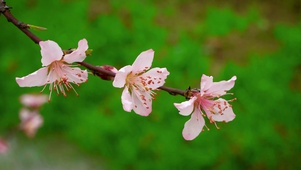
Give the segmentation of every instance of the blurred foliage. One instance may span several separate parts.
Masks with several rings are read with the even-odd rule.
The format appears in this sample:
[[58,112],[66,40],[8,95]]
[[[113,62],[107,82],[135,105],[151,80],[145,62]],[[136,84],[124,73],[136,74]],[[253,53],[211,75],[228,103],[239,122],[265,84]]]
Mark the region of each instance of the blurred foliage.
[[[184,123],[189,119],[179,115],[172,103],[181,102],[185,99],[179,96],[174,97],[164,92],[158,92],[157,100],[153,101],[153,113],[147,118],[123,111],[120,99],[122,89],[115,89],[110,82],[103,81],[96,77],[90,76],[89,82],[76,89],[80,96],[76,97],[72,91],[67,97],[52,95],[52,101],[44,106],[41,112],[45,120],[44,126],[40,129],[36,138],[42,138],[51,134],[60,134],[79,147],[95,156],[100,157],[108,169],[274,169],[297,169],[301,167],[296,160],[301,160],[300,132],[301,108],[301,47],[301,20],[298,14],[294,23],[272,22],[261,13],[256,3],[241,14],[229,6],[223,7],[209,3],[202,6],[202,13],[191,13],[190,8],[199,7],[198,1],[173,1],[172,7],[158,1],[131,1],[123,4],[118,1],[63,1],[21,0],[6,2],[13,7],[12,12],[20,21],[34,25],[46,27],[48,31],[34,31],[40,38],[54,40],[64,49],[75,47],[80,39],[86,38],[94,54],[85,60],[94,65],[112,65],[118,68],[132,63],[140,52],[152,48],[156,51],[153,66],[160,67],[167,67],[170,73],[165,85],[185,90],[189,86],[198,87],[201,74],[214,75],[216,81],[228,79],[235,74],[238,78],[233,91],[238,99],[232,105],[237,116],[235,120],[229,124],[219,123],[221,130],[215,129],[214,125],[209,124],[210,131],[203,132],[194,141],[188,142],[182,138],[181,133]],[[21,106],[17,98],[24,93],[39,92],[43,87],[29,88],[19,88],[15,81],[15,77],[21,77],[41,68],[39,46],[33,43],[2,16],[0,16],[0,49],[1,53],[0,72],[2,79],[0,83],[1,93],[0,134],[8,133],[19,125],[18,112]],[[244,36],[255,32],[262,36],[252,39],[252,44],[259,44],[264,50],[267,44],[261,45],[267,40],[278,45],[270,50],[247,51],[251,46],[245,44],[249,39],[236,40],[230,39],[236,34]],[[187,20],[187,14],[180,19],[178,13],[189,13],[194,20],[191,28]],[[290,0],[285,8],[294,8],[298,3]],[[242,51],[240,56],[230,57],[238,51]],[[231,42],[235,47],[225,49]],[[222,55],[227,54],[224,50],[230,50],[230,55]],[[48,93],[47,87],[43,93]]]

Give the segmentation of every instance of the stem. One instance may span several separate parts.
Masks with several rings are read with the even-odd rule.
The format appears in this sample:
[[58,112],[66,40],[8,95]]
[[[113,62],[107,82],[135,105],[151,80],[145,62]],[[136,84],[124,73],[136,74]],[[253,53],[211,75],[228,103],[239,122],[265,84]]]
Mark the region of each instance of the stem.
[[[3,0],[1,0],[0,5],[0,12],[7,18],[8,22],[9,22],[13,23],[16,27],[29,37],[34,43],[39,44],[40,41],[43,41],[29,30],[30,27],[28,25],[21,22],[16,19],[11,13],[9,9],[11,8],[5,4],[7,3]],[[84,62],[79,62],[77,63],[85,67],[90,70],[96,75],[100,77],[104,76],[111,77],[115,77],[115,73],[104,69],[100,67],[91,65],[91,64]],[[163,86],[157,88],[167,92],[172,95],[181,95],[185,97],[186,97],[187,90],[181,90],[169,87]]]

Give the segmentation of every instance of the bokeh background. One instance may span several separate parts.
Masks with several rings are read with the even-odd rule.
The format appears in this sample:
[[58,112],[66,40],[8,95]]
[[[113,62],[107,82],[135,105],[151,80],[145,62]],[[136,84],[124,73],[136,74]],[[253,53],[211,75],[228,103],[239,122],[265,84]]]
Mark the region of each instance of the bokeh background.
[[[136,0],[127,1],[69,0],[21,0],[15,1],[7,0],[7,4],[13,7],[12,12],[20,21],[34,25],[46,27],[48,31],[33,31],[43,40],[51,39],[55,41],[64,49],[75,47],[80,39],[86,38],[93,53],[85,61],[95,65],[112,65],[119,68],[132,63],[140,52],[151,48],[155,50],[155,59],[152,66],[167,67],[170,73],[165,85],[185,90],[188,86],[198,87],[202,74],[212,75],[216,81],[229,79],[235,74],[238,78],[232,91],[238,100],[232,103],[237,116],[235,120],[229,123],[219,123],[220,131],[214,125],[207,123],[211,131],[202,132],[194,141],[185,141],[181,135],[184,124],[189,118],[180,115],[172,103],[185,101],[183,97],[170,95],[164,91],[158,92],[157,100],[153,102],[153,113],[147,118],[123,111],[120,99],[122,89],[114,89],[111,82],[102,80],[91,75],[88,82],[76,89],[80,96],[70,92],[67,97],[53,95],[51,102],[44,105],[41,110],[45,123],[34,138],[30,139],[17,130],[20,121],[18,115],[21,106],[19,96],[26,93],[38,93],[43,87],[31,88],[19,88],[15,81],[15,77],[22,77],[41,67],[40,48],[16,28],[0,14],[0,95],[0,136],[8,142],[10,148],[8,153],[0,156],[0,169],[183,169],[300,169],[301,151],[300,139],[301,127],[301,2],[297,0],[240,1],[236,0],[219,1],[209,0],[168,0],[164,1]],[[48,94],[47,88],[43,93]]]

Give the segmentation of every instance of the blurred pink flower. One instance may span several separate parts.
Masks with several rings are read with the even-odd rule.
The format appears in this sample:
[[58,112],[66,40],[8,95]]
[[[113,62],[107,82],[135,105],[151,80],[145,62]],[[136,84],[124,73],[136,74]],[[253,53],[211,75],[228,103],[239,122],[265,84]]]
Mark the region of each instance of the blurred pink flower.
[[24,108],[20,110],[20,114],[19,115],[21,120],[20,129],[23,130],[28,137],[34,137],[36,133],[37,129],[41,127],[43,123],[43,119],[41,115],[35,110],[29,110]]
[[42,86],[46,87],[47,84],[50,84],[49,89],[50,89],[50,93],[49,100],[53,89],[58,92],[57,93],[61,92],[66,97],[66,89],[68,92],[71,88],[76,92],[71,83],[78,85],[81,83],[86,82],[88,75],[86,70],[82,70],[76,67],[72,67],[71,63],[75,62],[79,62],[83,61],[86,57],[85,51],[88,49],[88,45],[86,39],[83,39],[78,42],[78,48],[69,54],[64,55],[62,50],[56,42],[50,40],[46,41],[41,41],[39,44],[41,48],[41,53],[42,57],[41,62],[44,67],[24,77],[20,78],[16,77],[16,81],[20,87],[25,87]]
[[5,140],[0,138],[0,154],[6,154],[8,151],[9,147],[6,141]]
[[[150,49],[139,54],[139,55],[134,62],[133,65],[129,65],[122,68],[117,72],[113,82],[113,86],[119,88],[125,87],[124,88],[121,98],[124,110],[128,112],[134,110],[138,114],[142,116],[147,116],[151,113],[152,109],[152,100],[155,94],[153,91],[164,84],[166,79],[169,74],[166,68],[154,68],[150,69],[153,60],[154,54],[154,50]],[[148,71],[146,70],[151,69]]]
[[25,94],[21,96],[20,99],[21,102],[24,106],[32,108],[37,108],[39,107],[48,101],[48,95],[38,94]]
[[[206,125],[203,116],[205,116],[204,111],[211,123],[215,123],[215,121],[222,121],[227,122],[232,121],[235,117],[232,107],[227,100],[220,98],[220,97],[225,95],[235,84],[236,76],[234,76],[229,80],[227,81],[213,82],[213,78],[211,75],[210,77],[203,74],[201,79],[200,90],[191,90],[192,94],[189,100],[181,103],[174,103],[175,107],[178,109],[180,114],[186,116],[191,114],[191,118],[186,122],[182,133],[185,140],[192,140],[197,137]],[[236,100],[234,99],[229,101]]]

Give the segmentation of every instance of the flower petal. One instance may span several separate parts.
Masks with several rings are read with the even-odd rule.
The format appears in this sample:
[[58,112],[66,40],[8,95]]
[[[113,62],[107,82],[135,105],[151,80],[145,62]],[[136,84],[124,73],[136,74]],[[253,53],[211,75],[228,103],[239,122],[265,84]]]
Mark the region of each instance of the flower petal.
[[134,89],[132,89],[132,94],[133,108],[134,112],[142,116],[147,116],[151,113],[152,109],[152,99],[150,95],[146,92],[142,92],[138,90]]
[[9,149],[9,145],[8,144],[5,140],[0,138],[0,156],[2,154],[6,154],[7,153]]
[[[235,117],[235,115],[232,109],[232,106],[226,100],[219,98],[221,99],[215,100],[217,101],[212,101],[212,103],[211,105],[207,104],[208,105],[202,105],[203,108],[206,113],[207,117],[212,121],[227,122],[232,121]],[[209,99],[208,101],[210,101]]]
[[199,109],[195,109],[191,116],[191,118],[185,123],[184,128],[182,132],[182,134],[185,140],[192,140],[196,138],[201,132],[205,124],[204,118],[202,116]]
[[28,75],[21,78],[16,77],[16,81],[20,87],[26,87],[41,86],[45,85],[47,81],[48,67],[44,67]]
[[20,112],[20,117],[21,121],[20,128],[25,132],[28,137],[34,137],[38,128],[42,126],[43,122],[43,117],[36,111],[32,111],[23,108]]
[[[213,81],[213,77],[212,76],[208,76],[204,74],[203,74],[201,78],[200,86],[201,90],[201,92],[206,92],[212,85]],[[203,95],[202,93],[200,94]]]
[[22,123],[23,122],[25,121],[31,117],[32,113],[36,114],[38,112],[34,111],[30,111],[29,109],[23,108],[22,108],[19,113],[19,117]]
[[194,103],[197,98],[198,97],[194,97],[189,100],[181,103],[174,103],[174,106],[179,110],[179,114],[184,115],[182,116],[187,116],[191,114],[194,108]]
[[85,53],[88,49],[88,43],[86,39],[83,39],[78,42],[78,48],[71,53],[70,54],[66,54],[64,57],[64,61],[66,61],[68,63],[78,62],[82,62],[86,57],[86,53]]
[[154,51],[151,49],[149,49],[149,50],[141,52],[132,65],[133,69],[133,73],[139,73],[144,71],[150,68],[151,67],[154,55]]
[[128,112],[131,112],[132,108],[133,110],[132,98],[129,92],[128,87],[125,87],[122,93],[121,99],[122,101],[123,109]]
[[49,40],[47,41],[40,41],[39,46],[40,44],[41,49],[41,53],[42,57],[41,62],[42,62],[42,66],[47,66],[53,62],[54,61],[60,60],[62,58],[63,54],[62,50],[56,42]]
[[216,105],[214,106],[214,110],[215,114],[211,114],[212,118],[212,120],[222,122],[222,121],[227,122],[232,121],[236,116],[233,111],[232,107],[229,105],[228,101],[227,101],[223,99],[219,99],[215,102],[219,102],[220,104],[220,106]]
[[208,94],[213,97],[218,97],[226,94],[226,91],[230,90],[234,85],[235,84],[236,76],[234,76],[229,80],[227,81],[213,82],[213,77],[211,76],[209,77],[205,75],[202,76],[201,85],[201,95],[206,94]]
[[76,67],[74,68],[67,66],[63,66],[63,68],[62,69],[64,73],[67,78],[67,81],[70,82],[77,84],[86,82],[88,78],[88,74],[86,70],[81,70],[81,69]]
[[126,66],[120,69],[116,74],[113,82],[113,86],[119,88],[125,87],[124,86],[126,82],[126,79],[128,75],[132,70],[132,66],[128,66],[130,65]]
[[140,77],[143,77],[145,79],[146,85],[148,88],[153,89],[153,90],[158,88],[159,87],[163,86],[165,82],[165,80],[169,74],[169,73],[166,68],[152,68],[152,69],[141,75]]
[[38,107],[42,105],[48,101],[48,95],[36,94],[25,94],[21,96],[20,99],[21,102],[24,106],[37,108]]

